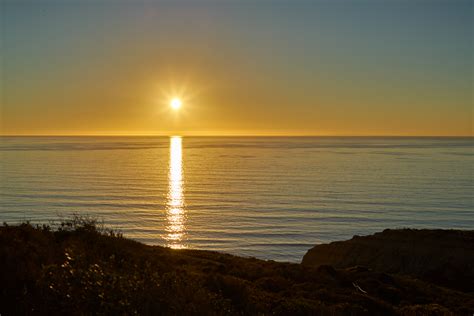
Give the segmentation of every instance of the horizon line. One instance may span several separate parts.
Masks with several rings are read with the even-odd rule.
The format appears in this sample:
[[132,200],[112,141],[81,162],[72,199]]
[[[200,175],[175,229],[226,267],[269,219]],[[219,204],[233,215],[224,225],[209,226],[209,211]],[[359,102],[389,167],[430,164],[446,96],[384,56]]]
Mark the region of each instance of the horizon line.
[[222,135],[216,134],[189,135],[176,133],[177,134],[0,134],[0,137],[171,137],[175,136],[186,137],[384,137],[426,138],[474,138],[474,135],[393,135],[368,135],[364,134],[356,135],[339,135],[335,134],[331,135],[305,134],[298,135],[292,134],[220,134]]

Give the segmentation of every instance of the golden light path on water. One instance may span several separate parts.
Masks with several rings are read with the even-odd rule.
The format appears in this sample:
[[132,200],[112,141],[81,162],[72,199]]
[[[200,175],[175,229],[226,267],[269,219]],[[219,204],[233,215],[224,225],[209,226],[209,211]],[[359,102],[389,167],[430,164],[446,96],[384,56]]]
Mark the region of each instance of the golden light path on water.
[[168,189],[166,215],[166,232],[165,239],[167,242],[167,246],[175,249],[186,248],[184,241],[185,233],[185,223],[186,219],[184,205],[185,207],[184,198],[182,156],[182,138],[179,136],[172,136],[170,139],[170,155],[168,177],[168,181],[169,185]]

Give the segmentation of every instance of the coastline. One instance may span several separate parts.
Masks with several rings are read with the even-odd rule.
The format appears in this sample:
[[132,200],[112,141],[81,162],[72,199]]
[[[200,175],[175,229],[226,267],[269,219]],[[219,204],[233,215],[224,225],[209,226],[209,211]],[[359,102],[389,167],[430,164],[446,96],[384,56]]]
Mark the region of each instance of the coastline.
[[[174,250],[158,246],[149,246],[122,237],[118,233],[99,228],[92,222],[74,222],[65,224],[56,231],[47,226],[35,227],[29,224],[17,226],[4,226],[0,228],[0,257],[2,276],[1,315],[24,314],[117,314],[179,314],[220,315],[246,314],[305,315],[309,314],[352,315],[376,314],[393,315],[472,314],[474,310],[474,292],[469,287],[463,290],[430,282],[413,274],[381,272],[379,268],[360,265],[356,262],[329,264],[336,256],[326,260],[325,264],[311,263],[306,255],[302,265],[240,257],[211,251],[193,250]],[[360,244],[350,246],[351,241],[378,238],[378,234],[336,243],[341,254],[341,244],[362,259],[364,250]],[[439,236],[451,232],[460,232],[471,236],[474,231],[425,230]],[[415,241],[407,230],[395,230],[397,234]],[[313,250],[323,247],[336,251],[328,245],[316,245]],[[372,249],[368,252],[380,256],[376,250]],[[465,264],[472,269],[467,256]],[[439,258],[434,257],[430,260],[434,262]]]

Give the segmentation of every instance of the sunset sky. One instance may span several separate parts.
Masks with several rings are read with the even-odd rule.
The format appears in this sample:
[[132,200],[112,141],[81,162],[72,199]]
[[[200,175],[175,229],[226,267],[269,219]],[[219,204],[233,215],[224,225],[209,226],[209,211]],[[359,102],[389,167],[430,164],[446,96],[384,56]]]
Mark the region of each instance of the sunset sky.
[[[374,1],[363,0],[287,1],[98,1],[0,1],[1,23],[0,132],[4,135],[258,135],[473,135],[473,2],[457,0],[429,1],[404,0]],[[183,103],[179,109],[172,109],[168,103],[177,96]]]

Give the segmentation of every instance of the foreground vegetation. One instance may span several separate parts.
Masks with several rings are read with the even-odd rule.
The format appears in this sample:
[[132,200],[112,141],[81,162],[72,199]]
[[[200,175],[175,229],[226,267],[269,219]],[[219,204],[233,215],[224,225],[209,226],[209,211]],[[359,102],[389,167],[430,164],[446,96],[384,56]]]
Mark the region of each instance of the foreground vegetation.
[[410,277],[378,273],[362,267],[336,269],[326,265],[315,267],[238,257],[214,252],[190,250],[176,250],[155,246],[149,246],[123,238],[117,233],[103,229],[93,220],[75,219],[52,230],[49,226],[34,226],[27,224],[0,227],[0,268],[1,274],[0,315],[45,314],[63,314],[74,315],[97,314],[194,315],[306,315],[310,314],[327,315],[390,315],[394,314],[415,315],[439,315],[462,314],[471,315],[474,311],[474,294],[462,292],[429,284]]

